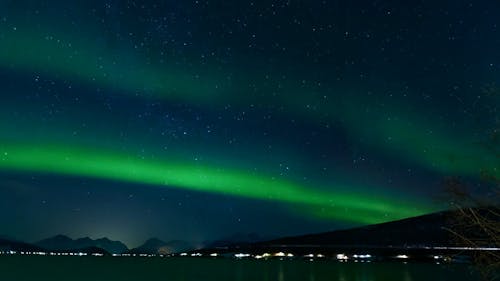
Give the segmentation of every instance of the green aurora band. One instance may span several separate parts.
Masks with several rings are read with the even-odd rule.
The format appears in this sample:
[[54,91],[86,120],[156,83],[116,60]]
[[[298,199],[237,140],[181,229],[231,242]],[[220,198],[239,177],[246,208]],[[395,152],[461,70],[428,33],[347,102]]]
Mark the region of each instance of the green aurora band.
[[396,198],[390,199],[372,195],[349,193],[321,191],[310,186],[306,186],[264,175],[256,175],[242,171],[224,169],[216,167],[202,166],[176,162],[145,160],[122,154],[75,147],[66,148],[46,145],[40,145],[0,144],[0,169],[14,171],[30,172],[85,177],[159,186],[241,197],[250,199],[267,200],[285,203],[294,207],[301,206],[304,212],[312,213],[323,219],[333,219],[360,224],[378,223],[428,213],[437,209]]
[[[18,27],[17,30],[2,29],[4,35],[0,40],[0,66],[23,70],[42,72],[58,77],[120,90],[131,95],[144,95],[170,100],[177,100],[199,104],[218,105],[229,103],[243,103],[252,97],[245,94],[234,95],[244,86],[244,81],[228,82],[221,70],[196,70],[205,74],[198,76],[185,70],[170,67],[166,65],[156,66],[146,63],[139,56],[120,56],[97,45],[88,44],[93,40],[79,40],[58,34],[47,38],[47,34],[56,34],[52,32],[35,31],[28,27]],[[359,99],[346,94],[343,104],[333,104],[318,105],[316,112],[303,108],[314,95],[305,89],[303,93],[297,93],[291,84],[284,87],[290,90],[286,98],[267,101],[287,105],[293,112],[289,113],[317,120],[326,116],[331,120],[344,120],[347,124],[346,128],[353,138],[371,139],[370,144],[383,149],[395,156],[445,174],[462,175],[478,177],[481,171],[499,176],[498,161],[477,144],[478,139],[470,139],[461,134],[457,135],[447,134],[445,129],[402,112],[398,117],[390,120],[381,118],[386,111],[394,112],[402,105],[394,104],[384,111],[368,113],[359,111]]]
[[[106,150],[95,150],[72,146],[0,144],[0,170],[19,171],[87,177],[229,195],[252,199],[282,202],[316,218],[340,220],[363,224],[376,223],[428,213],[438,209],[434,207],[421,205],[397,198],[373,196],[368,193],[338,191],[350,189],[336,184],[323,188],[308,186],[266,175],[258,175],[241,170],[199,165],[175,160],[147,160]],[[247,81],[226,81],[223,69],[199,69],[199,77],[184,69],[166,65],[157,66],[145,63],[143,58],[137,55],[116,53],[85,40],[72,38],[66,35],[36,31],[31,28],[18,27],[16,31],[4,29],[0,42],[0,67],[48,74],[53,77],[114,89],[129,95],[152,97],[166,100],[218,106],[226,103],[245,104],[253,96],[235,95]],[[406,112],[399,112],[398,118],[386,119],[382,109],[369,113],[359,111],[359,101],[345,93],[343,103],[318,105],[315,112],[304,107],[313,96],[305,89],[299,94],[291,81],[283,87],[289,94],[286,98],[278,96],[265,102],[286,105],[291,112],[286,113],[316,120],[342,120],[347,123],[346,128],[353,138],[370,139],[368,144],[381,148],[395,156],[418,164],[431,170],[446,174],[477,176],[480,170],[485,170],[498,176],[498,161],[468,139],[446,133],[444,129],[424,121],[418,116],[411,116]],[[395,112],[400,105],[394,104],[384,111]],[[254,78],[252,73],[245,73]]]

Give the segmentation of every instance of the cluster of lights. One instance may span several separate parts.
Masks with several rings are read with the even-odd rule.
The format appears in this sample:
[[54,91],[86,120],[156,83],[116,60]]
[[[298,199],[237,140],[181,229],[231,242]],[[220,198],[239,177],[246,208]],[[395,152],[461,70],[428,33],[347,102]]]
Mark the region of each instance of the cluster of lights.
[[172,255],[156,254],[137,254],[124,253],[120,254],[112,254],[113,257],[146,257],[150,258],[155,257],[160,257],[162,258],[171,256]]
[[[20,251],[22,252],[10,251],[0,251],[0,254],[15,255],[13,254],[30,255],[39,255],[62,256],[94,256],[98,257],[105,255],[101,253],[87,253],[79,252],[75,253],[69,252],[28,252]],[[239,259],[252,257],[256,259],[263,259],[275,257],[278,258],[293,258],[296,256],[292,253],[286,253],[281,251],[274,253],[264,253],[260,255],[254,255],[247,253],[238,253],[234,254],[235,258]],[[164,257],[164,255],[145,254],[135,254],[125,253],[123,254],[112,254],[113,257],[155,257],[157,256]],[[205,256],[201,253],[197,252],[193,253],[188,253],[184,252],[179,254],[179,256],[184,257],[200,257]],[[315,254],[311,253],[303,256],[308,259],[312,260],[315,258],[325,258],[325,255],[321,254]],[[373,257],[367,253],[362,255],[353,255],[352,257],[355,259],[367,259]],[[335,257],[341,261],[349,259],[348,255],[343,254],[339,254]],[[215,252],[207,255],[213,257],[218,257],[221,255]],[[402,258],[407,257],[404,255],[398,255],[397,258]],[[436,260],[438,256],[434,256]]]
[[344,254],[337,254],[336,256],[337,260],[342,260],[340,261],[348,260],[348,256]]
[[246,253],[239,253],[234,255],[234,257],[239,258],[245,258],[252,257],[256,259],[264,259],[273,257],[282,258],[286,258],[284,257],[291,258],[295,257],[296,256],[292,253],[278,252],[275,253],[265,253],[258,255],[253,255]]
[[9,250],[11,251],[0,251],[0,255],[18,255],[16,254],[23,255],[29,255],[48,256],[46,255],[53,256],[85,256],[89,255],[96,256],[103,256],[103,254],[98,253],[94,253],[88,254],[90,253],[76,252],[77,253],[71,252],[46,252],[38,251],[34,252],[28,251],[15,251]]
[[498,247],[432,247],[432,249],[443,250],[443,249],[452,250],[456,250],[473,251],[500,251],[500,248]]
[[261,255],[257,255],[253,256],[257,259],[260,259],[267,258],[271,257],[271,254],[267,253],[265,253]]
[[[28,251],[15,251],[10,250],[6,251],[0,251],[0,255],[27,255],[50,256],[79,256],[77,257],[88,256],[101,257],[105,255],[102,253],[97,253],[75,252],[50,252],[34,251],[36,252]],[[111,255],[114,257],[165,257],[169,255],[142,254],[131,254],[129,253],[117,254],[116,253]],[[196,256],[201,256],[201,254],[196,254]]]
[[5,255],[14,255],[18,253],[15,251],[1,251],[0,254]]
[[[68,252],[64,252],[20,251],[5,250],[0,252],[0,255],[19,255],[62,256],[88,256],[101,257],[105,255],[101,253]],[[258,255],[254,255],[247,253],[237,253],[232,256],[237,259],[250,258],[260,259],[275,258],[296,258],[293,253],[280,252],[273,253],[265,253]],[[345,262],[351,259],[355,262],[361,261],[362,262],[369,262],[374,257],[369,254],[359,254],[347,255],[343,253],[340,253],[335,256],[338,261]],[[123,253],[125,254],[112,254],[113,257],[168,257],[173,255],[138,254],[137,254]],[[199,252],[189,253],[184,252],[177,255],[183,257],[201,257],[205,256],[214,257],[218,257],[222,255],[215,252],[205,255]],[[303,256],[304,258],[308,258],[310,261],[314,261],[314,258],[325,258],[325,255],[321,254],[315,254],[311,253]],[[442,260],[446,261],[450,261],[451,259],[445,256],[439,255],[431,255],[433,260],[438,263]],[[392,257],[397,259],[406,260],[410,258],[410,256],[406,254],[399,254]]]
[[161,254],[160,255],[152,254],[134,254],[124,253],[122,254],[112,254],[113,257],[162,257],[162,258],[166,256]]
[[359,255],[355,254],[354,256],[353,254],[353,258],[358,259],[368,259],[372,257],[370,254],[363,254]]
[[[352,254],[352,259],[356,260],[360,259],[362,260],[367,259],[371,259],[373,256],[369,254],[354,254],[353,256]],[[349,255],[348,257],[347,255],[342,253],[343,254],[338,254],[336,255],[336,259],[340,261],[345,261],[349,259]]]
[[[21,251],[20,254],[23,255],[41,255],[43,256],[48,254],[45,252],[27,252]],[[52,254],[51,252],[50,254]]]
[[310,258],[315,258],[313,257],[322,258],[326,257],[322,254],[315,254],[317,255],[310,253],[312,254],[308,254],[303,257]]
[[233,256],[236,258],[240,258],[238,259],[250,257],[250,254],[242,253],[238,253]]

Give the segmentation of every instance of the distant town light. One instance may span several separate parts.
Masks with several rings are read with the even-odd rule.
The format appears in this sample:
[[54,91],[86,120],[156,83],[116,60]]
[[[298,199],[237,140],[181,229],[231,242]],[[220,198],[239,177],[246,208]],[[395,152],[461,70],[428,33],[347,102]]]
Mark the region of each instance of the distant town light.
[[213,257],[217,257],[218,255],[218,253],[211,253],[210,256]]
[[403,259],[407,259],[410,257],[408,255],[404,254],[399,254],[401,255],[397,255],[396,258]]
[[373,257],[369,254],[361,254],[357,255],[359,254],[355,254],[354,253],[353,258],[356,258],[365,259]]
[[249,254],[243,253],[240,253],[233,255],[237,258],[243,258],[248,257],[251,255]]
[[274,256],[279,257],[284,257],[285,255],[285,253],[281,252],[277,252],[279,253],[275,253]]
[[344,254],[337,254],[336,257],[338,260],[346,260],[349,258]]

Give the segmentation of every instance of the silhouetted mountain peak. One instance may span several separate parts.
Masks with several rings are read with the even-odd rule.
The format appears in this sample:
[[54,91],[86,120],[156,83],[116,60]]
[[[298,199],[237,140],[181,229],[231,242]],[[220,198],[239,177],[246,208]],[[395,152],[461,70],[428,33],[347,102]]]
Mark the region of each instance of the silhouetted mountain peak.
[[97,239],[94,241],[109,242],[115,242],[106,237],[104,237],[102,238]]
[[68,241],[73,240],[69,237],[61,234],[59,234],[52,237],[50,237],[48,238],[43,240],[47,240],[62,241]]
[[151,238],[147,240],[146,240],[144,244],[143,245],[143,246],[150,245],[160,245],[162,246],[167,244],[166,242],[161,240],[157,238]]
[[157,238],[150,238],[142,245],[136,248],[130,250],[131,253],[155,254],[167,254],[174,253],[182,251],[190,250],[194,248],[192,244],[185,241],[179,240],[174,240],[167,242],[161,240]]
[[38,246],[49,250],[65,250],[70,249],[70,245],[74,242],[73,239],[72,239],[67,236],[59,234],[60,235],[58,235],[41,240],[34,244]]
[[75,240],[76,242],[83,243],[91,243],[93,240],[92,239],[88,237],[83,237],[85,238],[80,238]]
[[110,253],[117,253],[117,254],[126,252],[128,249],[122,242],[116,241],[112,241],[107,238],[102,238],[94,240],[88,237],[85,237],[74,240],[66,236],[62,235],[56,235],[56,236],[46,239],[40,241],[35,244],[38,246],[46,249],[53,250],[70,250],[92,248],[100,248]]

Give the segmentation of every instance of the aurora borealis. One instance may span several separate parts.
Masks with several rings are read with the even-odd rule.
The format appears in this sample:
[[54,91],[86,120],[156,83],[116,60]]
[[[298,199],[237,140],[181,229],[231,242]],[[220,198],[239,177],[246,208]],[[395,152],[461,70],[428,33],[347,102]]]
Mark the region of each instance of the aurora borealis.
[[436,200],[442,191],[440,183],[446,176],[460,176],[483,192],[479,174],[485,171],[498,176],[498,161],[484,144],[498,126],[499,35],[494,10],[500,8],[486,1],[474,5],[458,1],[422,1],[414,7],[382,1],[328,1],[261,1],[234,3],[226,1],[167,1],[4,1],[0,3],[0,165],[0,223],[12,226],[5,234],[29,240],[60,233],[76,236],[111,236],[134,246],[150,236],[166,239],[184,238],[200,242],[242,232],[274,236],[314,232],[404,218],[445,209],[447,203]]

